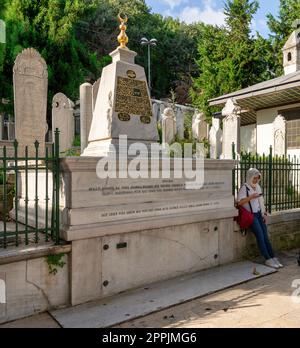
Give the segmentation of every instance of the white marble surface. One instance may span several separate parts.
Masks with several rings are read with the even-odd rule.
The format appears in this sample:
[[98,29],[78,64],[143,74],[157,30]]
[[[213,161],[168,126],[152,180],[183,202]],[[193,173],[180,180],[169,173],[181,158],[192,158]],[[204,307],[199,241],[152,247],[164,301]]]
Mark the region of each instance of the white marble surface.
[[[55,319],[65,328],[101,328],[110,327],[129,320],[136,318],[182,303],[228,288],[259,277],[274,273],[276,270],[250,262],[242,262],[234,264],[216,268],[198,273],[177,278],[170,280],[149,285],[149,286],[99,301],[81,305],[73,308],[69,308],[51,312]],[[260,274],[260,276],[253,275],[253,272],[254,266]]]

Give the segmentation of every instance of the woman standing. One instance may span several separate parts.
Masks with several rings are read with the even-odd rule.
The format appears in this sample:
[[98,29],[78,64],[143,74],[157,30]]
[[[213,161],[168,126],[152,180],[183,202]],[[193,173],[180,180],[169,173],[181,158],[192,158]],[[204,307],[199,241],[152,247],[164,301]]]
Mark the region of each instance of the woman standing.
[[279,260],[275,257],[272,246],[269,239],[266,222],[267,215],[265,207],[264,202],[262,191],[259,183],[261,179],[261,173],[256,169],[253,168],[248,171],[247,176],[247,181],[241,188],[238,194],[238,206],[242,207],[254,215],[254,219],[252,224],[250,228],[254,234],[256,238],[259,249],[266,261],[265,262],[266,265],[277,269],[283,267]]

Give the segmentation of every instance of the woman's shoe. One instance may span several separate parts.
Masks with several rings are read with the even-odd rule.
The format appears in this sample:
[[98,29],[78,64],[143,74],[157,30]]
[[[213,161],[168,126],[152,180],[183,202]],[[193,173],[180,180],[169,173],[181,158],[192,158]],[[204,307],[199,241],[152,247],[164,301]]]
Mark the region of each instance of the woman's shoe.
[[280,267],[278,268],[283,268],[284,267],[280,262],[278,258],[273,258],[274,262]]
[[273,268],[278,269],[280,268],[278,264],[272,259],[270,259],[266,261],[265,264],[267,266]]

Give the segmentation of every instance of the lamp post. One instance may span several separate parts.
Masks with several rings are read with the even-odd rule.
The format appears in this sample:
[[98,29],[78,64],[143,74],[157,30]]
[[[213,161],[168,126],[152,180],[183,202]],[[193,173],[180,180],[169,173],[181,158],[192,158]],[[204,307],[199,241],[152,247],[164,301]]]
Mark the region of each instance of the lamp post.
[[152,85],[151,84],[151,47],[156,47],[158,43],[159,42],[155,39],[148,40],[148,39],[144,37],[144,38],[141,39],[141,45],[144,46],[148,46],[148,82],[150,93],[151,96]]

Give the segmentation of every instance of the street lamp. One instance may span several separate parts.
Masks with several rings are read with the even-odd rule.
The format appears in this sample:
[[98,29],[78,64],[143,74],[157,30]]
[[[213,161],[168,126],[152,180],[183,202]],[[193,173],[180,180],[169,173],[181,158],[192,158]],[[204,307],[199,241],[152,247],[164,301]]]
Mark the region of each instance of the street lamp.
[[141,39],[141,45],[144,46],[148,46],[148,82],[150,93],[151,94],[152,87],[151,84],[151,47],[156,47],[158,43],[159,42],[155,39],[148,40],[148,39],[144,37],[144,38]]

